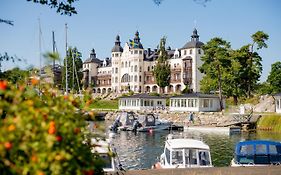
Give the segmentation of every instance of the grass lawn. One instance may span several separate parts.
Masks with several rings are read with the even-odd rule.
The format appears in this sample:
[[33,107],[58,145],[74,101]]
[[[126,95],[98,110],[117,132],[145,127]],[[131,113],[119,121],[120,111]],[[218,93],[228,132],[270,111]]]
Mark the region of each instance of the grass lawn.
[[265,115],[258,121],[257,125],[257,129],[268,130],[266,129],[277,132],[281,132],[281,115],[279,114],[274,114],[272,115],[268,114],[270,115]]
[[98,100],[93,102],[90,106],[92,109],[118,109],[118,99],[114,100]]

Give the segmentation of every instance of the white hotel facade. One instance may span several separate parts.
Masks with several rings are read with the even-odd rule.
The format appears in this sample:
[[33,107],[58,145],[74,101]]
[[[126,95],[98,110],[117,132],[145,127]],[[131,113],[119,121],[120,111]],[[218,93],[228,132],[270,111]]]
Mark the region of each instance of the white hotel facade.
[[[92,88],[94,93],[107,93],[112,91],[118,93],[127,92],[130,90],[136,93],[141,93],[160,92],[160,90],[153,75],[153,69],[156,64],[158,56],[157,49],[153,50],[149,48],[145,50],[140,41],[139,32],[137,31],[133,40],[125,43],[124,48],[121,45],[120,38],[117,34],[115,44],[111,51],[111,57],[103,60],[97,58],[94,48],[92,51],[89,58],[84,61],[83,66],[83,71],[84,73],[83,78],[84,86]],[[165,88],[165,93],[172,93],[181,91],[188,85],[192,92],[200,92],[200,87],[199,83],[202,78],[202,73],[199,72],[198,67],[202,65],[201,58],[203,52],[202,47],[203,43],[199,41],[199,36],[195,28],[191,36],[191,40],[187,42],[184,46],[179,49],[172,49],[168,46],[167,50],[169,57],[168,61],[171,68],[170,86]]]

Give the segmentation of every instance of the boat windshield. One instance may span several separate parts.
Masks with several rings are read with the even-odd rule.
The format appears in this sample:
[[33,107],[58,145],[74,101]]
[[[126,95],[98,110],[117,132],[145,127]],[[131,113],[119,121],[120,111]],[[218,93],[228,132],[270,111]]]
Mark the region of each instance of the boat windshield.
[[[198,159],[197,154],[197,150],[195,149],[176,149],[172,151],[172,165],[183,165],[183,164],[192,166],[197,165]],[[199,154],[199,161],[205,162],[201,164],[203,165],[209,165],[210,163],[209,155],[208,152],[204,151],[200,151]]]

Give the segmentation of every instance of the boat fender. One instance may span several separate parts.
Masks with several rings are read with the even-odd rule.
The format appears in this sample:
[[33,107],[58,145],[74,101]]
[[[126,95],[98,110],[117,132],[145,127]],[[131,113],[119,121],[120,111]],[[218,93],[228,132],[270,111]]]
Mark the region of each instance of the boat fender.
[[158,162],[152,166],[152,169],[162,169],[162,168],[159,162]]

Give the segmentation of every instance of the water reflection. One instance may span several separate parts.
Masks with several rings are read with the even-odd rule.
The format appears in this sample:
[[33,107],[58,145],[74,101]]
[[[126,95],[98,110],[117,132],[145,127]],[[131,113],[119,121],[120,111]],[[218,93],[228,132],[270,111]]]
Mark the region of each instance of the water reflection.
[[[139,133],[139,132],[135,134],[132,132],[121,131],[115,135],[112,141],[122,164],[125,169],[149,169],[158,159],[163,151],[165,141],[166,137],[170,132],[166,131],[150,133]],[[207,144],[210,146],[211,153],[213,165],[216,167],[229,166],[230,162],[233,157],[234,150],[236,143],[242,140],[268,139],[279,141],[281,140],[281,135],[276,133],[265,132],[249,133],[245,133],[233,135],[229,135],[218,133],[219,134],[211,133],[201,133],[197,131],[189,131],[188,134],[192,136],[199,137]],[[174,134],[181,134],[178,132],[174,132]]]

